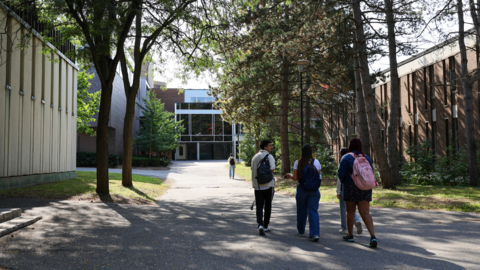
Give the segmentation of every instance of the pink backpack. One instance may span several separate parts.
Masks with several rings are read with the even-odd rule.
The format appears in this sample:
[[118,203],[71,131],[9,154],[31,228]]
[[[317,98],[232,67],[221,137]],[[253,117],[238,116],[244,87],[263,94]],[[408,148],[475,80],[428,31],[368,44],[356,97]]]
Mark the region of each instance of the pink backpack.
[[361,190],[369,190],[374,188],[379,185],[375,178],[374,173],[370,164],[366,158],[362,155],[355,156],[354,153],[349,153],[355,160],[353,164],[353,174],[350,175],[354,182],[357,188]]

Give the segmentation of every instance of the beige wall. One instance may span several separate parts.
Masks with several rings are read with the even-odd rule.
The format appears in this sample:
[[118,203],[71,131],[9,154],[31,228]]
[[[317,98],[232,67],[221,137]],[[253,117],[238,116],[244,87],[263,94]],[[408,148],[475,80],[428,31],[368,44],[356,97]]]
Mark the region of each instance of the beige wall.
[[[76,170],[76,109],[77,76],[78,68],[67,58],[58,52],[51,55],[45,55],[41,53],[42,47],[51,45],[44,44],[40,37],[34,35],[28,46],[23,49],[15,48],[21,42],[20,35],[13,35],[9,42],[6,38],[1,39],[1,48],[5,48],[9,45],[13,45],[12,51],[1,51],[0,74],[0,177],[67,172]],[[14,16],[5,20],[5,13],[0,8],[0,29],[5,29],[5,23],[10,34],[19,31],[28,32]],[[56,61],[52,61],[52,55]]]

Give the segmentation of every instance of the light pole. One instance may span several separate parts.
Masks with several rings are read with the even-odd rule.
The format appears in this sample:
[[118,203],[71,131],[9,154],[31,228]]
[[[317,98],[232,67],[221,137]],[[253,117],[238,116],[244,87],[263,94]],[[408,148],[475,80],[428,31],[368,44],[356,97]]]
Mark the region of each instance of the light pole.
[[302,73],[304,69],[304,66],[308,64],[310,62],[307,60],[299,60],[295,63],[298,65],[298,70],[300,74],[300,97],[301,105],[300,103],[301,117],[300,129],[301,137],[301,147],[303,147],[303,136],[304,138],[303,129],[303,92],[302,77]]

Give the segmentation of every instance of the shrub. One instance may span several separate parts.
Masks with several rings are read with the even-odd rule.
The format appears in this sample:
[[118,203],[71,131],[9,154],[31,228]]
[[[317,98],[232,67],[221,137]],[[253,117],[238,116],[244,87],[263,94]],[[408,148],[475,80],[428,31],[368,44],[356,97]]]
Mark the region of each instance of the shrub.
[[338,170],[338,164],[337,164],[334,156],[330,148],[326,146],[320,145],[315,153],[315,155],[316,159],[320,161],[322,168],[322,175],[325,177],[336,175],[336,174]]
[[436,160],[436,156],[432,150],[431,151],[432,143],[430,140],[425,140],[418,146],[413,145],[408,147],[406,151],[410,158],[407,162],[402,164],[403,167],[401,172],[402,182],[409,183],[427,185],[435,184],[437,181],[436,177],[432,174],[435,169]]
[[[97,165],[97,156],[96,152],[77,152],[77,167],[96,167]],[[109,167],[116,167],[118,164],[118,156],[115,154],[109,154],[109,160],[108,158]]]
[[439,159],[437,168],[443,185],[468,185],[469,181],[469,176],[468,155],[465,149],[461,149],[456,153],[454,146],[450,146],[447,150],[450,154],[449,156],[445,156]]
[[133,156],[132,159],[132,166],[137,167],[161,167],[159,166],[166,167],[170,163],[170,159],[166,157],[161,156],[159,157],[151,157],[151,158],[144,156]]
[[239,157],[244,161],[246,166],[251,166],[251,161],[254,155],[256,154],[255,141],[252,134],[248,133],[246,135],[245,133],[245,138],[240,143],[240,150]]

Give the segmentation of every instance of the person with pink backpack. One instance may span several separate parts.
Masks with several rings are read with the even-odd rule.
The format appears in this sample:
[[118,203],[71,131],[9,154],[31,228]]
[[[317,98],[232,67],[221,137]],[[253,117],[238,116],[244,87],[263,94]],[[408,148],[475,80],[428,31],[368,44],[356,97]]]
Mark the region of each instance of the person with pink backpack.
[[346,203],[347,211],[347,221],[348,235],[343,237],[343,240],[350,242],[354,242],[353,233],[353,228],[356,208],[358,207],[359,212],[371,236],[370,243],[370,247],[375,248],[377,247],[378,242],[374,232],[373,220],[369,212],[370,205],[370,201],[372,201],[372,189],[379,184],[375,180],[371,161],[369,157],[363,153],[361,141],[357,138],[353,138],[349,144],[348,153],[342,157],[338,171],[338,177],[343,185],[344,196],[343,198]]

